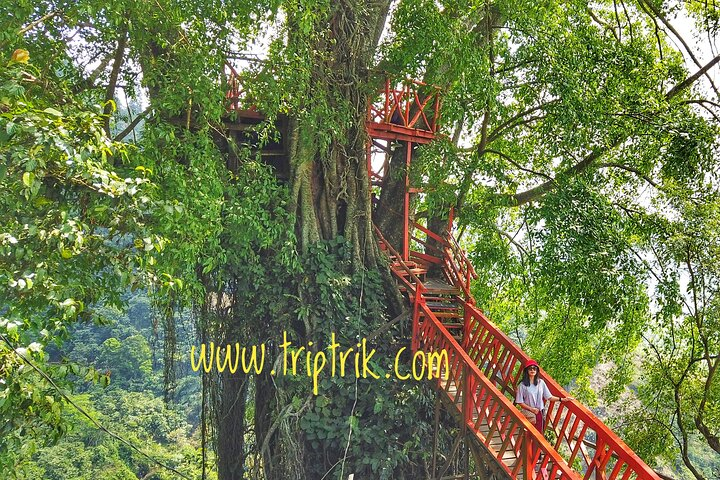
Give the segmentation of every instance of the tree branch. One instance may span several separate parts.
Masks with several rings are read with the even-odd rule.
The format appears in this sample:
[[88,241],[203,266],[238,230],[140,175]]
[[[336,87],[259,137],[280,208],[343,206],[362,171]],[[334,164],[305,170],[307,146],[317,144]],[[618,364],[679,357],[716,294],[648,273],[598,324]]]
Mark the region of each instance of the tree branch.
[[114,53],[109,53],[104,57],[96,68],[90,73],[88,77],[80,82],[72,88],[73,93],[79,93],[86,89],[93,88],[97,79],[107,67],[110,63],[114,56]]
[[544,109],[549,106],[557,103],[561,100],[556,99],[528,109],[515,115],[498,126],[488,135],[488,143],[490,143],[496,139],[506,129],[519,125],[525,124],[538,119],[544,118],[544,116],[536,117],[532,117],[532,119],[528,119],[518,122],[526,116],[536,111]]
[[705,109],[716,121],[720,122],[720,118],[711,108],[706,105],[707,104],[720,109],[720,104],[717,103],[710,100],[704,99],[689,99],[691,100],[686,100],[679,103],[686,104],[696,104]]
[[[683,38],[672,25],[663,14],[652,2],[645,0],[640,0],[640,4],[645,4],[652,12],[679,41],[683,46],[694,63],[699,67],[701,67],[701,65],[688,45]],[[717,96],[720,96],[720,93],[709,75],[705,75]]]
[[542,177],[550,181],[554,181],[554,179],[548,175],[534,170],[523,167],[506,154],[502,152],[492,149],[485,149],[483,153],[489,153],[497,155],[506,160],[520,170],[534,175]]
[[[616,147],[621,144],[624,138],[619,138],[606,147],[598,147],[585,157],[583,160],[561,172],[556,178],[561,177],[572,177],[582,173],[588,169],[594,162],[608,151]],[[511,196],[510,199],[513,206],[520,206],[533,201],[541,197],[548,192],[554,189],[557,184],[555,178],[551,181],[548,181],[528,190]]]
[[650,11],[647,8],[641,0],[638,4],[641,10],[647,14],[653,22],[654,26],[654,33],[658,47],[659,57],[660,55],[660,60],[663,60],[663,52],[661,39],[659,33],[660,29],[656,17],[652,15]]
[[124,28],[121,32],[117,42],[117,46],[113,62],[113,68],[111,72],[109,83],[106,90],[104,111],[105,117],[105,130],[108,136],[110,136],[110,115],[112,112],[112,107],[109,102],[114,99],[115,90],[117,85],[117,82],[124,57],[124,53],[127,40],[127,28]]
[[617,163],[602,163],[598,164],[598,168],[612,168],[610,167],[621,169],[635,174],[647,182],[658,190],[662,190],[662,187],[646,175],[637,169],[629,166]]
[[[548,192],[554,189],[556,185],[556,181],[548,181],[544,183],[525,191],[512,195],[497,195],[497,203],[512,206],[520,206],[538,199]],[[554,178],[563,177],[571,177],[584,172],[599,158],[606,153],[621,144],[630,135],[624,135],[611,142],[608,146],[596,148],[582,160],[576,164],[566,169]],[[665,94],[666,100],[670,100],[689,87],[711,68],[720,62],[720,55],[718,55],[704,66],[700,70],[677,85]]]
[[631,42],[634,42],[635,38],[634,37],[634,32],[632,24],[632,19],[631,19],[626,6],[623,0],[620,0],[625,15],[627,19],[627,22],[631,40]]
[[60,10],[55,10],[43,16],[37,20],[32,22],[26,26],[18,30],[18,35],[22,35],[28,32],[37,26],[46,21],[61,13]]
[[718,366],[718,357],[714,356],[714,361],[710,361],[711,357],[706,350],[706,360],[708,363],[708,374],[705,381],[704,386],[702,399],[698,408],[698,412],[695,419],[696,426],[709,445],[715,452],[720,453],[720,437],[712,433],[705,423],[704,420],[705,407],[709,396],[711,388]]
[[[468,169],[459,189],[457,202],[455,208],[457,212],[461,210],[472,182],[472,178],[475,171],[482,156],[483,155],[479,153]],[[488,142],[488,129],[490,113],[488,108],[485,109],[481,131],[481,140],[478,148],[478,152],[483,152]]]
[[495,231],[502,237],[507,238],[510,243],[518,250],[521,255],[521,259],[523,256],[527,257],[528,255],[527,251],[517,242],[515,240],[511,235],[495,226],[494,227]]
[[679,93],[687,88],[695,82],[699,78],[704,75],[709,70],[713,67],[720,62],[720,55],[715,57],[699,70],[694,74],[679,84],[674,87],[669,91],[665,95],[666,99],[671,99]]
[[141,113],[134,119],[132,121],[127,127],[114,138],[113,141],[120,141],[133,131],[140,121],[147,117],[151,110],[151,107],[149,107]]
[[529,60],[523,60],[525,61],[521,61],[516,64],[507,65],[503,64],[504,65],[500,68],[495,69],[495,74],[500,74],[515,70],[531,63],[531,61]]
[[612,26],[595,15],[591,8],[587,7],[587,11],[591,18],[599,25],[603,27],[608,31],[610,31],[617,41],[620,42],[620,39]]
[[619,41],[622,41],[622,29],[618,12],[617,8],[617,4],[616,0],[613,0],[613,5],[615,18],[617,25],[618,31]]
[[683,462],[695,477],[698,480],[705,480],[704,477],[697,469],[690,459],[688,453],[689,448],[688,435],[684,423],[682,413],[681,404],[680,383],[674,388],[675,413],[677,417],[677,422],[682,438],[681,444],[679,445]]

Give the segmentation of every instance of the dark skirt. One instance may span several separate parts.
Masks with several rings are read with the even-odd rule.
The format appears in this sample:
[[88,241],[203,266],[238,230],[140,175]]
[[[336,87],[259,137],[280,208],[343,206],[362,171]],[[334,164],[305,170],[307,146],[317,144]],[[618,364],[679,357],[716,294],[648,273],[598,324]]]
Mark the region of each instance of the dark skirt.
[[543,411],[541,409],[536,415],[535,422],[535,426],[540,433],[544,435],[545,426],[544,419]]

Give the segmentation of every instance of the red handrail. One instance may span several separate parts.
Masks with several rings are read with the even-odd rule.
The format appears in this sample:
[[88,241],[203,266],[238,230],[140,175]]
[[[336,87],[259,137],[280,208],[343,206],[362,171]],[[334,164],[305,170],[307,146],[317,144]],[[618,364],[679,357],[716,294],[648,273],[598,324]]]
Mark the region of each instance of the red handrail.
[[[407,79],[398,89],[392,86],[390,79],[386,79],[384,87],[381,93],[383,97],[379,103],[370,103],[368,110],[368,120],[374,123],[394,125],[427,132],[436,133],[439,118],[440,104],[439,87],[429,87],[422,82]],[[425,96],[420,96],[419,87],[427,87],[432,90]]]
[[[638,478],[659,480],[657,474],[638,457],[630,448],[587,408],[578,402],[552,402],[548,408],[547,423],[557,436],[556,450],[565,445],[570,452],[565,458],[571,465],[577,458],[582,464],[586,479],[594,472],[598,472],[598,477],[610,480],[617,478],[627,479],[634,474]],[[476,363],[487,378],[493,379],[498,389],[513,398],[522,373],[522,367],[530,358],[518,347],[476,307],[468,302],[463,302],[465,313],[465,327],[463,341],[463,346],[471,360]],[[540,370],[552,394],[561,397],[567,396],[565,390],[550,376]],[[595,451],[590,455],[586,447]]]
[[[441,246],[443,271],[450,282],[464,293],[465,299],[456,299],[465,311],[462,346],[457,342],[421,298],[423,291],[417,292],[414,299],[413,332],[413,351],[420,349],[433,352],[446,351],[449,358],[448,378],[438,382],[438,388],[448,395],[458,409],[464,421],[489,448],[492,439],[501,447],[496,451],[498,460],[512,476],[517,476],[521,468],[524,478],[534,478],[530,468],[538,459],[540,450],[545,454],[540,468],[551,469],[547,478],[601,478],[605,480],[660,480],[658,475],[588,409],[578,402],[551,402],[548,408],[547,425],[556,434],[556,440],[552,446],[534,429],[513,405],[515,390],[521,378],[522,368],[529,358],[509,337],[492,323],[476,306],[470,291],[470,283],[477,275],[466,255],[448,231],[444,239],[421,225],[414,224],[413,228],[424,233],[427,240],[411,237],[428,251],[430,238]],[[566,398],[567,392],[542,370],[540,372],[553,395]],[[503,453],[512,450],[518,460],[511,470],[502,461]],[[571,469],[570,465],[579,465],[580,473]],[[462,404],[457,406],[458,395],[462,395]],[[485,434],[480,431],[481,424],[488,429]]]
[[[378,227],[374,225],[372,225],[378,238],[386,247],[391,252],[392,260],[396,266],[392,271],[395,275],[397,279],[403,283],[413,298],[414,302],[420,299],[422,295],[418,294],[423,291],[424,287],[422,283],[412,270],[403,260],[401,255],[394,249],[390,243],[386,241]],[[404,274],[399,273],[401,270]]]
[[474,304],[475,302],[470,290],[470,284],[473,279],[479,278],[466,255],[450,232],[446,231],[445,234],[446,241],[445,258],[446,267],[445,272],[446,276],[451,283],[462,290],[467,301]]
[[240,102],[244,95],[244,92],[242,88],[242,83],[240,79],[240,76],[235,68],[229,63],[225,61],[225,69],[227,76],[227,88],[225,97],[229,102],[227,109],[231,111],[240,110]]
[[[511,401],[487,378],[425,303],[420,303],[423,322],[416,318],[417,325],[413,325],[413,350],[423,350],[429,352],[446,352],[448,357],[448,368],[445,377],[437,380],[438,388],[446,394],[457,408],[463,420],[496,459],[504,470],[514,478],[521,474],[526,479],[538,479],[543,478],[579,480],[579,476],[548,442],[513,405]],[[511,451],[515,459],[514,464],[507,465],[502,459]],[[462,396],[462,402],[458,405],[458,396]]]

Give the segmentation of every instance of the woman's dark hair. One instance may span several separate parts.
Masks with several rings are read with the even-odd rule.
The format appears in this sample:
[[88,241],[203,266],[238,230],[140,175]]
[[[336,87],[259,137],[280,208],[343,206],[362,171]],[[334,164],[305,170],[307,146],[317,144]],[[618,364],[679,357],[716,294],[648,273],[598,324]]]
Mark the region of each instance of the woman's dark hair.
[[[526,386],[530,386],[530,381],[528,371],[529,367],[526,367],[523,371],[522,384]],[[540,375],[536,374],[533,385],[537,385],[538,383],[539,376]],[[538,372],[539,374],[539,369]]]

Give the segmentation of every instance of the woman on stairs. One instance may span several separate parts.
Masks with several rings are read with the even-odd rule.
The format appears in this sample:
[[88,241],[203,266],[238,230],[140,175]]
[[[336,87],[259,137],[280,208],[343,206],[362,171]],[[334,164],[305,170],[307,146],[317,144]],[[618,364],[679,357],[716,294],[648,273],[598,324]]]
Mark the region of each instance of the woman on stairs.
[[528,360],[524,367],[523,377],[516,391],[516,403],[525,417],[535,426],[540,433],[544,435],[545,427],[545,402],[548,400],[558,401],[562,402],[571,399],[567,397],[562,398],[552,395],[544,381],[538,376],[539,368],[538,363],[534,360]]

